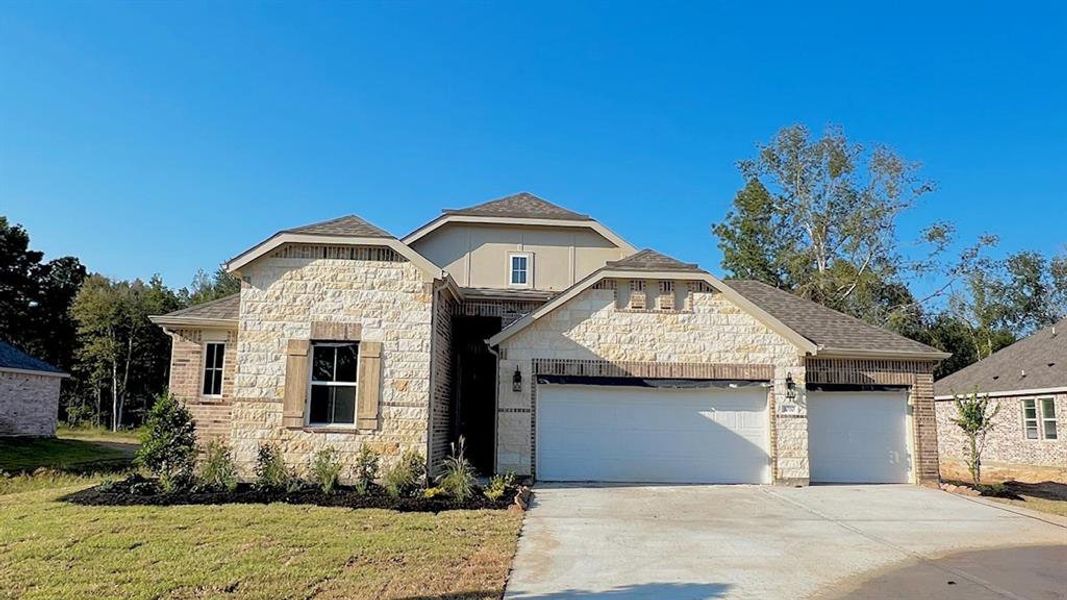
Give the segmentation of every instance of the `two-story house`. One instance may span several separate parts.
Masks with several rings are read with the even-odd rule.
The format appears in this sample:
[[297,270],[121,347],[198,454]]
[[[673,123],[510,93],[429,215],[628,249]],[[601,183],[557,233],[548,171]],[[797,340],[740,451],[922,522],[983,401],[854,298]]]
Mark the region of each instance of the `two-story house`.
[[239,295],[153,318],[172,336],[171,391],[191,407],[201,438],[226,437],[244,474],[250,474],[260,443],[276,443],[289,463],[303,466],[319,448],[332,444],[347,458],[367,443],[389,459],[414,446],[435,466],[462,434],[472,461],[483,473],[510,471],[544,480],[737,483],[900,482],[936,480],[938,463],[931,371],[946,354],[752,280],[724,282],[696,266],[647,250],[638,250],[597,221],[524,192],[461,210],[448,210],[401,240],[355,216],[281,231],[229,261],[226,267],[243,282]]

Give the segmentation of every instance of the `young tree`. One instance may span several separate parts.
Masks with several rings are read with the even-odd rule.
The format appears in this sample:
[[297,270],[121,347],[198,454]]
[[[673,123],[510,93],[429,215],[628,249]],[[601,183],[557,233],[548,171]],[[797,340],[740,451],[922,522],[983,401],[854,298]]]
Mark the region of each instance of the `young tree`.
[[973,482],[976,486],[981,484],[981,457],[987,435],[994,427],[993,421],[1000,409],[999,403],[982,394],[976,389],[973,393],[966,395],[956,395],[953,401],[958,415],[952,419],[963,432],[966,439],[965,458]]
[[192,477],[196,458],[196,446],[195,425],[189,410],[181,403],[167,392],[156,400],[149,413],[145,428],[141,436],[141,445],[137,452],[136,463],[158,477],[165,490],[169,491],[189,482]]

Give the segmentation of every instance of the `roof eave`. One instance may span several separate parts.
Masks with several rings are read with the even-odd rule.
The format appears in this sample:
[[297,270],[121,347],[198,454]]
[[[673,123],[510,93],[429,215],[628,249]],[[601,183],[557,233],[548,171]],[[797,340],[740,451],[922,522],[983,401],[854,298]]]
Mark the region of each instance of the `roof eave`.
[[0,372],[5,372],[19,374],[40,376],[62,378],[68,378],[72,376],[68,373],[59,371],[49,371],[33,369],[26,369],[0,366]]
[[238,319],[232,319],[212,318],[158,315],[153,315],[148,317],[151,322],[162,327],[193,327],[202,328],[235,329],[238,325]]
[[930,361],[937,361],[944,360],[952,356],[952,354],[932,349],[928,351],[890,350],[851,349],[846,348],[820,346],[814,355],[821,358],[866,358],[907,359]]

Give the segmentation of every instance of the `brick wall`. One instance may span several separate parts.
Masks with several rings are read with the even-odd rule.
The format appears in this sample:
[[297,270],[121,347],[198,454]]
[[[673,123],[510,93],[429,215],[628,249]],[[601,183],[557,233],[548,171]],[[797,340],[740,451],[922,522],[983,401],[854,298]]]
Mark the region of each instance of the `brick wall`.
[[433,472],[442,459],[448,455],[450,449],[452,404],[454,396],[454,382],[452,336],[452,319],[458,304],[449,291],[443,288],[437,292],[434,304],[433,377],[430,435],[430,444],[428,462],[429,469]]
[[0,371],[0,436],[54,436],[56,430],[58,403],[62,378],[58,377]]
[[[1006,467],[1024,467],[1031,466],[1067,469],[1067,393],[1036,396],[1024,396],[996,398],[1001,408],[994,419],[993,431],[988,435],[982,456],[985,463],[992,464],[997,463]],[[951,419],[958,413],[952,400],[938,400],[936,404],[936,417],[939,434],[938,444],[942,462],[959,470],[965,456],[965,439],[960,429]],[[1057,421],[1058,440],[1037,439],[1027,439],[1024,432],[1022,400],[1026,398],[1054,397]]]
[[[216,438],[229,439],[231,424],[231,411],[237,366],[237,352],[238,344],[236,331],[190,329],[180,329],[171,332],[172,347],[169,390],[177,398],[185,403],[195,420],[198,440],[202,445]],[[204,344],[209,342],[221,342],[226,343],[223,367],[222,397],[203,396],[203,354]]]

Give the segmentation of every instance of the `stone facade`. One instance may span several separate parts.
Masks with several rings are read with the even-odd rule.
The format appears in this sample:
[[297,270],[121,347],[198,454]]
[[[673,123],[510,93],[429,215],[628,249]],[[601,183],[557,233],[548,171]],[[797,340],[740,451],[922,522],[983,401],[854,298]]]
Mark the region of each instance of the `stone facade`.
[[[1001,397],[996,399],[1001,408],[994,419],[993,431],[988,435],[982,456],[984,464],[1012,470],[1026,470],[1032,467],[1045,467],[1067,471],[1067,393],[1032,396]],[[965,438],[957,425],[951,421],[957,413],[953,400],[937,400],[936,405],[936,416],[939,433],[938,442],[943,470],[952,470],[952,476],[958,476],[965,457]],[[1023,421],[1023,399],[1048,398],[1054,398],[1058,435],[1056,440],[1042,439],[1026,439]]]
[[54,436],[56,429],[59,397],[62,377],[37,375],[31,373],[0,371],[0,436]]
[[[194,418],[198,440],[202,445],[216,438],[228,440],[230,435],[232,406],[237,360],[237,330],[178,329],[170,332],[172,348],[169,388],[171,394],[185,403]],[[225,343],[221,397],[203,396],[204,356],[204,345],[210,342],[220,342]]]
[[617,309],[614,288],[603,286],[586,290],[501,344],[502,353],[498,371],[498,470],[512,470],[520,474],[534,474],[534,383],[524,386],[521,392],[513,392],[511,381],[517,367],[525,382],[533,382],[535,359],[577,360],[613,363],[641,363],[696,368],[718,365],[763,366],[772,377],[773,385],[769,391],[770,410],[776,416],[770,427],[774,445],[772,465],[776,482],[807,482],[807,431],[801,403],[785,402],[786,377],[790,375],[801,389],[804,381],[804,361],[795,346],[713,290],[693,291],[685,310],[672,311]]
[[[415,266],[387,248],[375,253],[360,252],[294,251],[285,248],[242,269],[237,372],[232,413],[231,442],[234,457],[243,475],[251,475],[260,443],[275,443],[287,463],[299,471],[305,470],[315,452],[329,444],[338,449],[342,463],[348,465],[363,443],[382,453],[385,465],[412,447],[426,456],[429,444],[433,286]],[[312,322],[359,323],[363,340],[382,342],[379,423],[374,430],[339,427],[294,429],[282,427],[282,402],[285,384],[287,341],[291,339],[310,339]]]

